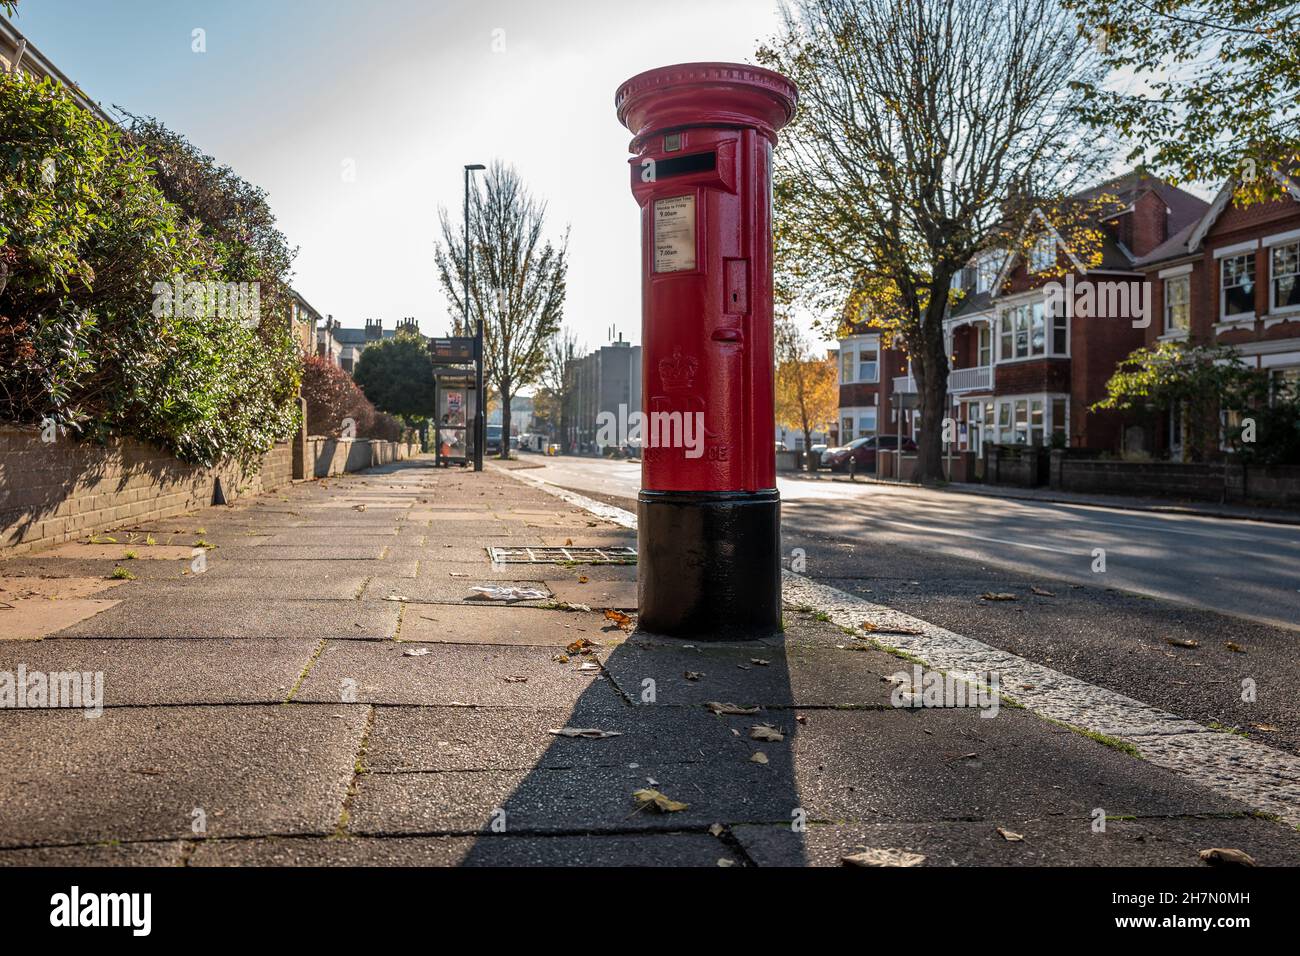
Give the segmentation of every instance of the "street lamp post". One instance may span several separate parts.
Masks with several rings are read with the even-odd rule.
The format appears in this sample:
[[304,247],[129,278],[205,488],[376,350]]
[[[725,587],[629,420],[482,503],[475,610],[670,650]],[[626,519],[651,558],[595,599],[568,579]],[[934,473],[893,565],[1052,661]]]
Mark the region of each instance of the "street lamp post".
[[[475,471],[481,471],[485,446],[484,406],[485,402],[483,377],[482,373],[484,340],[482,319],[479,318],[476,331],[477,351],[475,366],[475,396],[474,441],[475,451],[473,467]],[[464,297],[465,333],[471,334],[470,314],[470,282],[472,265],[469,205],[471,172],[481,171],[486,168],[481,164],[466,164],[464,168],[464,214],[465,242]]]

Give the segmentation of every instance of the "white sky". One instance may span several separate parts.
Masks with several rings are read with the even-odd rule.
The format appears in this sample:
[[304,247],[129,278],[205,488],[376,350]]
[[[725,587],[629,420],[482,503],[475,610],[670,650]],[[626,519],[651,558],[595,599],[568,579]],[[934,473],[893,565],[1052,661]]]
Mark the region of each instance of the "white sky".
[[[690,60],[748,60],[777,26],[776,0],[515,0],[508,2],[441,0],[114,0],[23,0],[16,24],[93,98],[160,119],[267,191],[282,230],[299,251],[294,285],[318,309],[353,327],[377,317],[390,329],[400,316],[415,315],[425,333],[445,333],[449,326],[444,295],[437,286],[432,258],[438,205],[461,209],[463,164],[501,159],[515,164],[531,189],[548,203],[551,235],[572,227],[566,320],[588,348],[604,344],[611,325],[633,342],[640,342],[639,215],[629,190],[626,160],[629,134],[616,120],[612,99],[619,83],[644,69]],[[191,52],[191,30],[205,29],[207,53]],[[355,161],[356,182],[343,182],[343,161]],[[492,52],[495,30],[503,31],[505,52]]]

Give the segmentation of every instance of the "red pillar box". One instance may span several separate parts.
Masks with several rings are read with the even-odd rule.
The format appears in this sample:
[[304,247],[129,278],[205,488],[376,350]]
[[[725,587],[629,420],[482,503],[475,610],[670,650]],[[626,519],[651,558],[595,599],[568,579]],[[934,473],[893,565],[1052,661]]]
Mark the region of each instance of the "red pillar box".
[[642,210],[643,327],[642,490],[638,498],[640,627],[653,632],[704,639],[766,636],[781,626],[779,500],[775,482],[771,200],[772,155],[777,131],[792,119],[796,101],[795,85],[778,73],[740,64],[700,63],[657,68],[626,81],[616,93],[617,118],[632,132],[631,189]]

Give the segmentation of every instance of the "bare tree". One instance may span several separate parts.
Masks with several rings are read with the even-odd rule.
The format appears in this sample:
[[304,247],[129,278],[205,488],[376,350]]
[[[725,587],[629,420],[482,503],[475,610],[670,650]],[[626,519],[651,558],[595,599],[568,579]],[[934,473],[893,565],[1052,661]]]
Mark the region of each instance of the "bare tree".
[[[530,195],[515,168],[496,161],[488,169],[482,194],[473,195],[469,209],[469,233],[471,240],[469,319],[483,319],[485,378],[499,392],[502,405],[502,458],[508,458],[512,399],[520,389],[539,382],[546,369],[548,345],[561,326],[566,287],[568,230],[558,245],[544,238],[546,206]],[[450,305],[455,335],[474,334],[463,302],[465,269],[465,222],[455,225],[444,208],[440,212],[441,240],[436,244],[435,261],[439,280]]]
[[1057,0],[802,0],[784,10],[782,35],[759,51],[758,62],[788,74],[800,88],[799,115],[783,135],[776,176],[778,287],[823,314],[836,314],[840,328],[861,324],[884,330],[887,341],[905,345],[922,399],[918,481],[942,478],[942,432],[948,371],[942,324],[952,300],[951,279],[982,249],[1032,243],[1023,229],[1035,207],[1045,211],[1059,230],[1073,231],[1089,219],[1062,199],[1099,173],[1106,159],[1090,142],[1083,142],[1074,110],[1083,94],[1072,83],[1093,81],[1098,73],[1092,49]]

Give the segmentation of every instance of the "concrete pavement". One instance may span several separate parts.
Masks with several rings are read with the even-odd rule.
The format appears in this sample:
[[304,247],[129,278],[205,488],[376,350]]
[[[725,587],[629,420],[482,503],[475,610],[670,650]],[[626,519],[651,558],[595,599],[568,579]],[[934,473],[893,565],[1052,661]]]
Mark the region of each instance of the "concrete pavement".
[[[0,865],[71,863],[99,864],[768,865],[832,864],[864,850],[898,850],[926,863],[1198,864],[1199,849],[1238,846],[1266,865],[1300,860],[1300,832],[1257,815],[1249,805],[1098,740],[1004,703],[990,719],[973,707],[895,708],[895,675],[912,667],[863,633],[854,637],[813,609],[787,606],[784,635],[746,644],[689,645],[619,627],[635,567],[570,564],[492,566],[485,547],[613,545],[634,542],[631,532],[500,471],[436,470],[417,460],[114,534],[111,542],[0,561],[7,596],[43,590],[46,602],[95,600],[51,621],[41,640],[0,640],[0,674],[102,673],[102,715],[48,707],[38,698],[0,709]],[[546,596],[507,605],[472,599],[472,586],[538,587]],[[664,810],[637,801],[638,789],[664,794]],[[554,734],[566,728],[617,734],[597,739]],[[148,557],[155,547],[182,548],[181,557]]]

